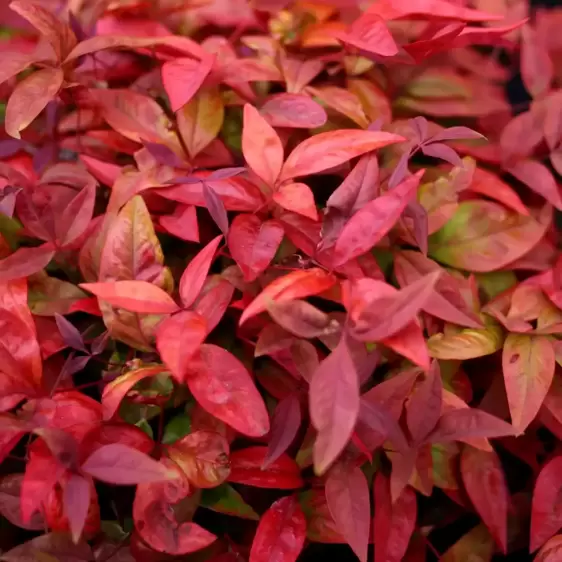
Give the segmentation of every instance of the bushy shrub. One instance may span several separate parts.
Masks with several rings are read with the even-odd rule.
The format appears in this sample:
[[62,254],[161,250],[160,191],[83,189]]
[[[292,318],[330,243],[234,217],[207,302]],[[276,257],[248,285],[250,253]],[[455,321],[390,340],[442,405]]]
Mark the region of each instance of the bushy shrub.
[[[328,559],[389,562],[525,560],[562,561],[562,377],[562,264],[553,214],[562,208],[559,175],[562,171],[562,11],[533,12],[526,1],[378,0],[16,0],[1,12],[0,89],[5,132],[0,138],[0,478],[1,561],[113,562],[175,560],[226,562],[287,562]],[[507,85],[520,70],[523,97],[510,104]]]

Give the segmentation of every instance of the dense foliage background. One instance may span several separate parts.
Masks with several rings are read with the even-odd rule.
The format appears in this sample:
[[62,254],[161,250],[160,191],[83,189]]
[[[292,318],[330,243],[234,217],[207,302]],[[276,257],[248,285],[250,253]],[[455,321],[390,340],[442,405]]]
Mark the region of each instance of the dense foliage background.
[[288,562],[325,559],[389,562],[562,561],[562,259],[555,217],[562,209],[562,9],[515,0],[17,0],[0,11],[0,382],[0,561],[125,562],[135,561]]

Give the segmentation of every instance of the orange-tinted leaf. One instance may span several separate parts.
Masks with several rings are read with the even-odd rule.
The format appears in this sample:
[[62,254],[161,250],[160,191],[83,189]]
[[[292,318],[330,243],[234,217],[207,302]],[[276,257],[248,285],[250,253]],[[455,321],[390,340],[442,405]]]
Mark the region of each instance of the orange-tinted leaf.
[[448,265],[469,271],[480,272],[496,271],[529,252],[542,238],[551,221],[552,211],[548,205],[543,208],[536,219],[530,216],[516,215],[496,203],[482,200],[474,200],[461,203],[450,221],[429,239],[429,254],[438,261]]
[[464,535],[442,555],[441,562],[464,562],[472,558],[477,557],[478,562],[491,562],[493,556],[495,551],[495,544],[493,539],[483,524],[479,524]]
[[283,164],[284,154],[283,146],[277,133],[252,105],[246,104],[244,108],[244,121],[242,133],[242,150],[246,161],[253,172],[269,186],[273,186],[279,176]]
[[547,542],[539,552],[535,558],[535,562],[555,562],[559,559],[562,554],[562,534],[560,534],[555,536]]
[[268,452],[267,447],[255,446],[232,452],[230,457],[231,465],[231,472],[227,481],[261,488],[298,489],[304,484],[300,474],[300,468],[295,461],[286,454],[281,455],[268,465],[267,469],[263,468]]
[[263,221],[256,215],[240,214],[233,221],[228,236],[228,243],[232,257],[237,263],[242,271],[245,281],[250,282],[255,280],[267,268],[281,244],[284,234],[283,224],[274,219]]
[[204,341],[208,333],[208,328],[205,319],[196,312],[184,311],[164,319],[159,325],[156,332],[156,346],[163,361],[177,381],[183,383],[192,359]]
[[100,299],[107,302],[113,306],[134,312],[149,314],[163,314],[172,313],[178,311],[179,307],[169,295],[157,286],[145,281],[117,281],[108,283],[82,283],[80,287],[94,294]]
[[294,271],[284,276],[277,279],[268,285],[246,308],[240,319],[240,324],[244,323],[248,319],[267,310],[268,303],[272,301],[279,302],[292,300],[320,294],[321,293],[328,290],[336,284],[336,277],[319,268],[309,268],[311,269]]
[[297,146],[288,157],[283,166],[281,173],[280,182],[298,177],[316,173],[333,168],[358,156],[389,145],[404,141],[403,137],[389,133],[381,132],[357,130],[348,130],[343,129],[318,134],[306,140]]
[[364,474],[359,467],[342,463],[338,463],[331,469],[326,480],[325,491],[328,507],[332,516],[342,535],[361,562],[366,562],[369,539],[370,525],[370,498],[368,482]]
[[251,376],[242,363],[226,350],[215,345],[203,344],[199,353],[193,359],[186,381],[192,394],[200,405],[211,414],[243,434],[252,437],[264,436],[269,430],[269,417],[262,398],[255,386]]
[[318,220],[318,215],[313,194],[310,188],[305,183],[284,183],[273,193],[273,200],[283,208],[314,220]]
[[11,96],[6,107],[5,128],[7,133],[14,138],[20,138],[20,132],[28,126],[57,94],[63,83],[64,78],[63,71],[59,68],[44,68],[33,73],[18,83]]
[[367,252],[377,244],[390,230],[396,223],[409,202],[414,198],[424,171],[423,169],[414,175],[409,177],[393,189],[371,201],[354,214],[344,227],[337,240],[335,251],[337,255],[336,265],[340,265]]
[[485,524],[501,549],[505,553],[507,549],[507,519],[509,503],[509,493],[500,460],[494,451],[484,451],[465,445],[461,457],[461,472],[465,488],[474,506]]
[[552,344],[549,337],[520,334],[509,334],[505,341],[502,358],[502,364],[507,396],[513,425],[518,435],[522,433],[533,420],[537,414],[547,394],[553,379],[555,368],[555,356]]
[[274,503],[262,517],[258,526],[250,552],[249,562],[295,562],[303,548],[306,536],[306,522],[305,517],[297,500],[293,497],[284,497]]
[[102,399],[103,415],[104,419],[108,420],[112,418],[118,410],[121,402],[127,394],[137,383],[146,378],[154,376],[166,371],[161,367],[146,367],[134,370],[118,377],[106,385],[103,391]]
[[323,474],[336,459],[342,451],[350,438],[359,413],[360,402],[358,374],[345,338],[342,338],[335,350],[322,362],[314,373],[310,385],[310,411],[311,421],[318,432],[313,451],[315,469],[318,474]]
[[196,94],[192,100],[181,108],[177,113],[178,129],[191,158],[193,158],[201,152],[216,138],[221,129],[224,118],[224,106],[218,89],[204,87]]
[[205,431],[195,431],[172,444],[167,448],[168,456],[182,469],[190,483],[199,488],[214,488],[226,480],[230,472],[229,449],[228,443],[224,437],[218,434]]

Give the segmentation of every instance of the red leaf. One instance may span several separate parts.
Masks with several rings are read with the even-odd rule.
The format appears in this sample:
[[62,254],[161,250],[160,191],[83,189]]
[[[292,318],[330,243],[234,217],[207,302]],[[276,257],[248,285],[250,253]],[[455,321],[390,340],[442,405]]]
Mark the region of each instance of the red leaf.
[[82,235],[88,227],[92,218],[96,195],[96,187],[93,180],[85,185],[64,209],[59,218],[62,228],[65,232],[64,236],[58,241],[61,247],[69,245]]
[[30,276],[40,271],[47,266],[49,262],[53,259],[55,252],[51,244],[45,244],[39,247],[29,248],[23,247],[18,249],[14,253],[0,261],[0,282],[7,282]]
[[406,552],[410,539],[415,528],[417,512],[417,504],[415,492],[411,488],[407,487],[396,501],[392,502],[389,479],[379,470],[376,475],[373,489],[375,509],[373,522],[374,540],[374,550],[375,562],[401,562]]
[[461,457],[461,472],[465,488],[474,506],[496,541],[505,554],[507,550],[507,519],[509,503],[509,494],[502,467],[499,459],[494,451],[484,451],[465,445]]
[[385,236],[396,223],[409,202],[414,199],[420,181],[425,171],[421,170],[414,175],[409,177],[397,186],[389,191],[368,203],[361,209],[347,222],[338,238],[335,249],[337,256],[335,260],[336,265],[340,265],[367,252]]
[[313,194],[310,188],[305,183],[284,183],[273,193],[273,200],[280,206],[286,210],[294,212],[316,221],[318,216]]
[[194,357],[186,381],[194,397],[201,406],[212,415],[231,426],[242,434],[253,437],[264,436],[269,430],[269,417],[262,398],[255,386],[250,374],[239,360],[223,348],[208,344],[202,344],[199,354]]
[[207,328],[207,333],[210,333],[219,323],[231,302],[235,288],[229,281],[219,276],[209,277],[207,282],[194,305],[194,310],[206,320]]
[[165,90],[170,100],[172,111],[176,112],[189,102],[197,92],[211,71],[214,63],[214,57],[206,57],[200,61],[189,58],[179,58],[166,62],[162,67],[162,82]]
[[190,364],[194,355],[199,349],[208,334],[208,328],[205,319],[196,312],[184,311],[163,320],[159,325],[156,332],[156,346],[163,361],[170,370],[172,374],[179,383],[184,382],[185,377],[188,372]]
[[369,488],[366,477],[359,467],[345,464],[336,464],[329,472],[326,482],[325,490],[327,503],[331,514],[341,534],[351,547],[361,562],[366,562],[369,538],[371,510]]
[[5,562],[19,562],[37,560],[41,560],[41,556],[45,562],[50,559],[62,562],[79,562],[87,560],[93,560],[94,556],[91,547],[85,542],[74,544],[68,534],[53,532],[38,536],[10,550],[2,555]]
[[407,405],[406,412],[407,425],[413,441],[417,445],[421,444],[428,436],[435,427],[441,415],[442,403],[442,383],[438,361],[434,360],[431,369],[422,382],[418,382],[417,386]]
[[298,489],[304,484],[300,474],[300,469],[296,462],[287,455],[282,453],[275,461],[269,463],[267,469],[262,468],[269,452],[267,447],[255,446],[231,452],[231,473],[227,481],[262,488],[293,489]]
[[502,364],[508,402],[513,426],[517,434],[522,434],[536,416],[547,394],[553,380],[555,369],[555,355],[552,343],[547,336],[541,336],[521,334],[509,334],[505,340],[502,357]]
[[170,234],[187,241],[195,242],[199,242],[199,229],[197,219],[196,207],[192,205],[177,205],[173,214],[169,215],[159,216],[159,225]]
[[21,503],[20,499],[24,474],[11,474],[3,477],[0,481],[0,514],[14,525],[25,529],[38,531],[44,529],[45,525],[42,514],[36,512],[32,518],[28,523],[24,523],[21,513]]
[[521,76],[526,89],[534,99],[549,91],[554,73],[553,63],[550,57],[546,42],[547,38],[539,35],[530,25],[524,25],[521,31]]
[[284,233],[283,226],[275,219],[263,221],[256,215],[240,214],[233,221],[229,232],[228,243],[232,257],[237,263],[242,271],[245,281],[252,282],[266,269],[275,255],[283,239]]
[[34,72],[16,85],[8,101],[5,118],[5,131],[14,138],[21,138],[20,132],[32,122],[58,93],[63,83],[64,77],[62,69],[58,68],[45,68]]
[[310,338],[326,336],[336,333],[340,328],[339,323],[328,315],[305,301],[299,300],[290,300],[292,301],[273,302],[269,304],[267,310],[274,321],[286,330],[298,337],[305,338]]
[[245,159],[252,171],[270,187],[274,186],[279,176],[283,163],[284,155],[283,146],[277,133],[252,105],[246,104],[244,108],[244,121],[242,135],[242,149]]
[[532,553],[540,547],[562,527],[562,507],[560,503],[560,497],[562,490],[562,480],[560,477],[562,469],[562,456],[558,456],[553,458],[544,464],[536,480],[532,502],[530,542],[530,549]]
[[188,308],[192,306],[200,292],[205,282],[212,262],[215,256],[215,253],[222,239],[222,236],[217,236],[202,249],[188,264],[181,277],[179,290],[181,299],[184,307]]
[[303,548],[306,536],[306,520],[299,504],[294,497],[284,497],[274,503],[262,517],[258,526],[251,549],[249,562],[295,562]]
[[327,122],[327,114],[321,105],[307,96],[302,94],[280,93],[269,97],[260,108],[260,113],[268,122],[272,127],[303,128],[307,129],[321,127]]
[[296,394],[291,394],[278,402],[272,417],[268,448],[262,468],[265,470],[283,454],[293,442],[297,434],[301,424],[301,408],[299,400]]
[[172,313],[178,311],[179,307],[167,293],[157,286],[149,282],[136,280],[128,280],[103,283],[81,283],[80,287],[96,295],[99,299],[107,302],[115,307],[120,308],[133,312],[148,314],[163,314]]
[[279,181],[284,181],[294,178],[309,175],[333,168],[367,152],[406,140],[405,138],[391,133],[362,130],[343,129],[321,133],[307,139],[296,147],[288,157],[283,166]]
[[121,402],[127,394],[137,383],[146,378],[158,375],[163,372],[165,372],[163,366],[147,367],[132,370],[118,377],[109,383],[104,387],[102,398],[103,416],[105,420],[111,419],[117,411]]
[[131,485],[168,480],[175,476],[165,466],[138,450],[125,445],[115,443],[103,446],[93,452],[81,466],[82,471],[99,480],[112,484]]
[[313,268],[305,270],[297,270],[277,279],[271,283],[247,306],[240,319],[240,324],[242,324],[250,318],[267,310],[267,306],[271,301],[280,302],[292,300],[320,294],[321,293],[328,290],[336,284],[336,277],[319,268]]
[[380,297],[367,302],[358,314],[354,315],[351,330],[353,337],[362,341],[378,341],[396,334],[414,320],[419,312],[426,304],[433,293],[435,285],[441,273],[439,270],[426,275],[403,289],[397,291],[389,285],[373,280],[372,284],[380,288],[379,293]]
[[310,414],[312,423],[318,432],[314,447],[313,454],[315,467],[318,474],[323,474],[341,453],[351,436],[358,416],[360,403],[359,386],[357,371],[345,339],[343,337],[335,350],[322,362],[314,373],[310,385]]
[[75,474],[71,474],[65,481],[63,487],[63,502],[65,515],[68,519],[72,536],[74,542],[78,543],[85,525],[90,505],[90,481],[79,475]]
[[379,169],[377,156],[374,153],[361,157],[356,165],[336,190],[332,194],[328,200],[326,206],[331,209],[336,209],[346,216],[350,216],[362,208],[371,201],[375,199],[379,192],[378,183],[379,177]]

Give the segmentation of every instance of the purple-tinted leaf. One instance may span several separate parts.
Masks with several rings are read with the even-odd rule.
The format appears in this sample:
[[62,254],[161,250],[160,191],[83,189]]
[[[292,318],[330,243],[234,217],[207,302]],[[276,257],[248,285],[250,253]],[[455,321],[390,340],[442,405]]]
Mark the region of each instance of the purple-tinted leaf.
[[177,168],[181,168],[185,166],[181,159],[166,145],[150,142],[145,140],[143,143],[146,148],[159,164],[165,165]]
[[27,144],[26,142],[19,139],[9,139],[0,141],[0,159],[4,159],[9,157],[26,148]]
[[409,120],[408,124],[409,123],[415,133],[417,137],[416,141],[420,144],[426,140],[428,133],[428,121],[423,117],[419,116]]
[[266,469],[286,451],[293,441],[298,431],[301,424],[301,410],[298,396],[294,394],[290,394],[278,403],[272,417],[269,438],[268,450],[262,466],[264,470]]
[[90,359],[90,355],[85,355],[77,356],[71,353],[67,358],[62,368],[61,372],[60,379],[63,380],[79,372],[85,368]]
[[212,218],[224,235],[227,236],[229,227],[227,212],[222,201],[211,186],[206,181],[202,183],[202,188],[206,206]]
[[388,185],[390,189],[394,189],[398,185],[404,181],[409,174],[408,165],[409,159],[411,155],[410,151],[405,151],[402,155],[399,160],[390,178],[389,177]]
[[63,503],[65,515],[68,519],[73,540],[77,544],[84,528],[90,504],[90,482],[82,476],[75,474],[71,474],[64,484],[63,491]]
[[242,167],[229,167],[213,171],[206,179],[207,182],[215,181],[219,180],[223,180],[238,176],[246,172],[246,168]]
[[63,316],[55,312],[55,320],[60,333],[66,346],[87,353],[83,338],[82,336],[75,326],[71,323]]
[[440,143],[433,143],[425,145],[421,147],[422,152],[427,156],[437,158],[448,162],[454,166],[458,166],[462,167],[463,165],[462,161],[458,154],[450,147],[444,144]]
[[[412,223],[412,227],[411,232],[417,245],[424,255],[427,255],[428,249],[428,233],[429,229],[428,222],[428,215],[426,209],[417,201],[414,200],[409,202],[404,211],[403,214],[404,219],[410,219]],[[409,226],[408,221],[406,223],[408,228]]]
[[461,126],[454,126],[456,127],[451,127],[444,130],[430,138],[431,143],[455,140],[476,139],[485,139],[485,136],[467,127]]
[[109,340],[110,335],[108,331],[105,331],[93,340],[90,345],[90,350],[92,355],[98,355],[102,353],[105,349]]

